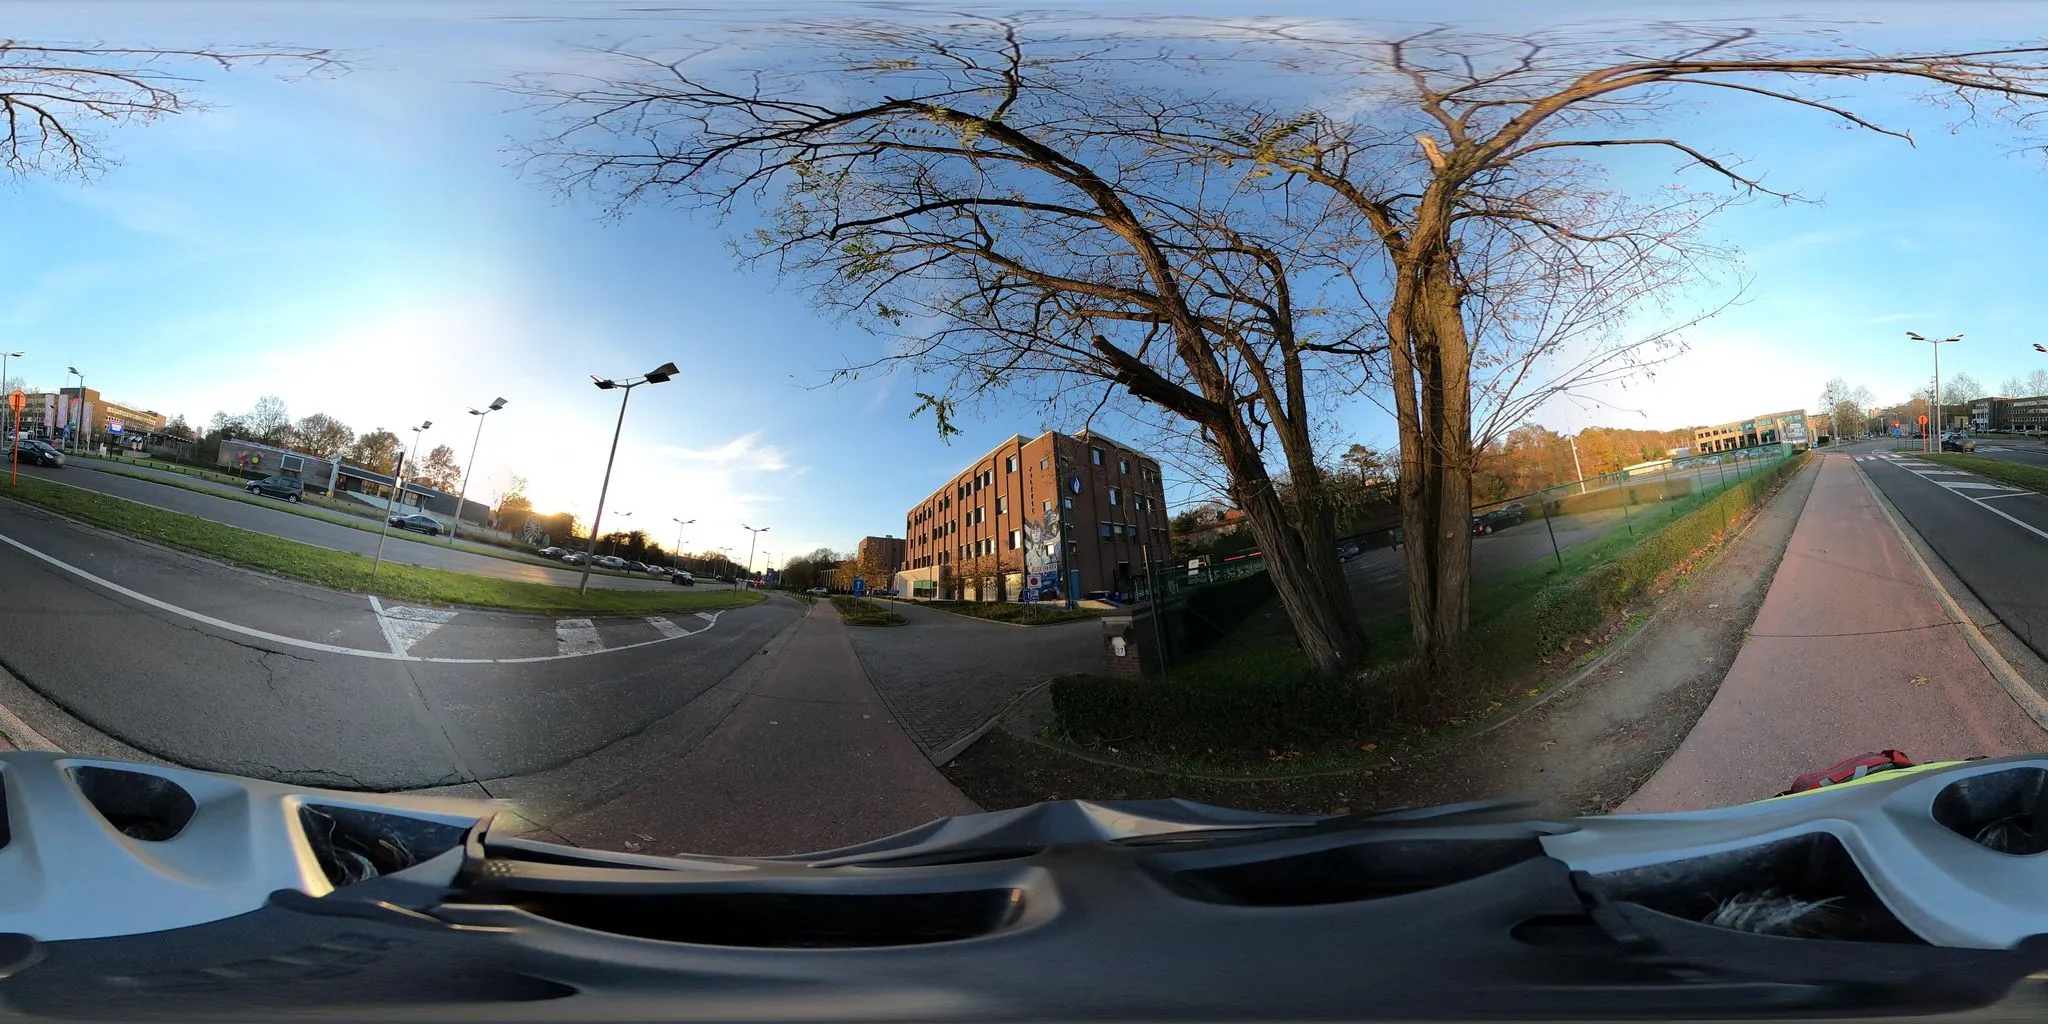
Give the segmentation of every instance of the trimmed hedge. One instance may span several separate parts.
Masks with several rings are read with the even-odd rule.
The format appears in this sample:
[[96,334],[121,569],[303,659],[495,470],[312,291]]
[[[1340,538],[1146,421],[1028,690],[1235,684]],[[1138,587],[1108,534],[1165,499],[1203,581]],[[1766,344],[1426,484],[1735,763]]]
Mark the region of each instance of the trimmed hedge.
[[[1070,737],[1080,742],[1139,741],[1193,751],[1217,748],[1257,748],[1353,736],[1371,723],[1375,703],[1365,688],[1392,685],[1402,668],[1377,679],[1315,677],[1298,648],[1241,650],[1174,667],[1167,676],[1122,680],[1090,675],[1061,676],[1050,692],[1058,721]],[[1795,455],[1728,488],[1697,509],[1644,538],[1624,554],[1581,575],[1556,583],[1493,617],[1471,633],[1469,685],[1483,686],[1527,669],[1641,594],[1653,581],[1720,537],[1729,522],[1805,461]],[[1216,594],[1214,610],[1249,614],[1272,596],[1271,582],[1260,575],[1263,598],[1251,578],[1201,590],[1240,589]]]
[[907,621],[902,615],[875,602],[843,595],[831,597],[831,603],[846,623],[855,625],[880,626],[901,625]]

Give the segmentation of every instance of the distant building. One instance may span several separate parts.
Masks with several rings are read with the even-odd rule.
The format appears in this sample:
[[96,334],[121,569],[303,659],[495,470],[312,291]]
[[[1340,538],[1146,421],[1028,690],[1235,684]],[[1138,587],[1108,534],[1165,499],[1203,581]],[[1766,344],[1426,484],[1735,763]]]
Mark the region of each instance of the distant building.
[[21,431],[26,435],[44,438],[65,438],[92,443],[142,436],[159,431],[168,423],[168,418],[151,410],[142,410],[105,400],[96,389],[71,387],[49,392],[25,392],[27,404],[20,418]]
[[1767,445],[1790,444],[1805,448],[1810,442],[1806,414],[1803,409],[1756,416],[1743,420],[1709,426],[1694,427],[1694,453],[1706,454]]
[[2048,432],[2048,396],[2031,396],[2011,399],[2010,410],[2010,429],[2020,432],[2031,433],[2039,433]]
[[[983,599],[1030,597],[1045,599],[1118,591],[1128,594],[1145,571],[1145,561],[1170,559],[1169,524],[1157,460],[1110,438],[1087,431],[1072,436],[1049,431],[1031,440],[1015,435],[969,465],[906,514],[905,568],[897,575],[896,588],[906,596]],[[985,567],[987,574],[961,572],[969,566]]]
[[1969,415],[1972,429],[1976,431],[2000,430],[2012,430],[2012,410],[2014,399],[2002,396],[1989,396],[1976,399],[1969,403]]
[[890,536],[860,538],[856,546],[856,563],[885,568],[892,573],[905,568],[905,539]]
[[[250,441],[223,438],[215,462],[253,477],[284,476],[302,481],[309,490],[341,496],[352,493],[375,499],[390,499],[396,480],[392,475],[364,469],[340,459],[331,459]],[[458,496],[408,480],[398,498],[398,507],[449,517],[454,517]],[[491,509],[486,503],[463,499],[461,519],[480,525],[488,525]]]

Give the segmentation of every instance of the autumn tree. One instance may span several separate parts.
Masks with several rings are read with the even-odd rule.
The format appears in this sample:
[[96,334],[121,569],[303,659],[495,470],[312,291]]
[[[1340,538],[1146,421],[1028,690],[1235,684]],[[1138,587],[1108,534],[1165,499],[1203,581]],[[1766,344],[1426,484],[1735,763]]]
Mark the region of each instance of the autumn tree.
[[397,435],[383,428],[379,427],[358,437],[347,449],[344,456],[346,462],[376,473],[391,474],[396,469],[398,461],[405,451],[403,443]]
[[293,429],[293,440],[298,447],[307,453],[330,459],[339,456],[355,442],[354,431],[338,419],[325,413],[316,413],[300,419]]
[[419,460],[418,464],[410,473],[413,479],[437,490],[453,494],[461,479],[461,467],[456,463],[452,447],[445,445],[437,445],[424,457]]
[[757,206],[762,226],[734,240],[742,258],[800,282],[824,309],[902,340],[879,362],[860,361],[842,376],[899,366],[936,383],[918,397],[945,436],[964,407],[1029,388],[1075,419],[1123,395],[1188,431],[1224,470],[1229,501],[1248,515],[1279,598],[1313,667],[1334,672],[1359,664],[1367,650],[1324,502],[1293,518],[1280,500],[1269,460],[1298,488],[1318,489],[1322,476],[1312,427],[1330,391],[1318,378],[1352,373],[1373,354],[1354,306],[1345,304],[1343,233],[1323,203],[1295,204],[1225,162],[1161,146],[1158,127],[1124,119],[1137,92],[1154,91],[1156,109],[1180,101],[1172,86],[1123,74],[1091,44],[995,20],[973,18],[918,28],[877,22],[784,22],[753,41],[778,55],[734,75],[665,54],[614,52],[616,71],[603,80],[528,80],[524,92],[565,119],[561,132],[532,144],[529,156],[562,187],[605,195],[616,213],[643,201],[683,201],[727,216]]
[[173,416],[161,431],[164,435],[182,440],[189,441],[195,440],[197,435],[181,413]]
[[1863,433],[1869,417],[1868,411],[1874,403],[1874,397],[1868,388],[1860,385],[1852,386],[1844,378],[1836,377],[1826,382],[1819,397],[1819,407],[1828,418],[1831,432],[1838,439],[1857,436]]

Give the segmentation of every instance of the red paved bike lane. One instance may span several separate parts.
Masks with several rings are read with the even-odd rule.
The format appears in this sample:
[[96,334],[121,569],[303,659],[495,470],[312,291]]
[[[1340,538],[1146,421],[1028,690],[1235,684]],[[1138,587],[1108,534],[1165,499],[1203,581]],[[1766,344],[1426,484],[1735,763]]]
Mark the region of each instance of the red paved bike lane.
[[1615,813],[1697,810],[1763,799],[1782,791],[1798,775],[1866,751],[1896,748],[1918,761],[2048,751],[2048,738],[1977,658],[1871,494],[1850,456],[1828,455],[1749,635],[1708,709],[1667,763]]

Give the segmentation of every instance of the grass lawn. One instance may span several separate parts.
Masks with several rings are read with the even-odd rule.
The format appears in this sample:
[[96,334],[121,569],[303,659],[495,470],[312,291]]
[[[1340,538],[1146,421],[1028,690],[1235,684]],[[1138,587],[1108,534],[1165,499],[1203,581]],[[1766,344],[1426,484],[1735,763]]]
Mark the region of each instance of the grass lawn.
[[2048,468],[2040,467],[1981,456],[1958,453],[1936,452],[1923,455],[1928,460],[1977,473],[1993,480],[2043,493],[2048,493]]
[[831,602],[847,623],[855,625],[874,626],[889,626],[905,624],[907,620],[896,612],[872,601],[841,595],[831,597]]
[[488,578],[437,569],[385,562],[373,578],[371,557],[308,545],[26,476],[12,486],[0,485],[0,494],[93,524],[243,566],[331,588],[419,602],[468,605],[538,613],[637,614],[706,610],[758,603],[765,595],[753,591],[637,590],[593,590],[581,595],[573,588]]
[[1022,625],[1040,625],[1096,618],[1103,614],[1097,610],[1077,608],[1071,611],[1056,605],[1010,602],[930,601],[919,601],[918,605],[967,616]]
[[[371,533],[381,532],[384,519],[378,511],[358,503],[307,492],[299,505],[250,494],[240,489],[248,480],[169,463],[141,460],[102,458],[93,456],[94,468],[101,471],[273,509]],[[530,564],[560,568],[565,564],[530,553],[458,539],[451,545],[445,540],[424,540],[470,553]],[[233,492],[182,480],[172,480],[153,473],[129,471],[121,467],[133,465],[236,486]],[[637,574],[592,566],[591,575],[633,576]]]

